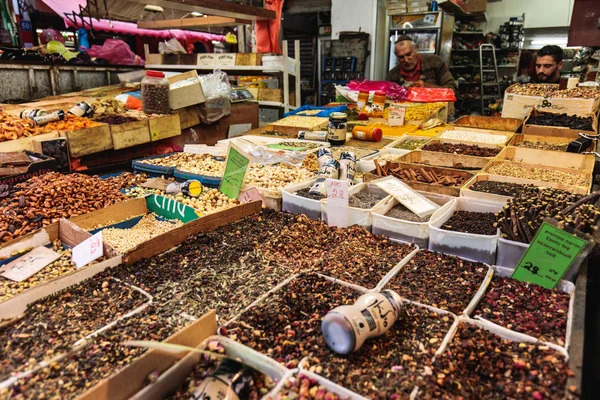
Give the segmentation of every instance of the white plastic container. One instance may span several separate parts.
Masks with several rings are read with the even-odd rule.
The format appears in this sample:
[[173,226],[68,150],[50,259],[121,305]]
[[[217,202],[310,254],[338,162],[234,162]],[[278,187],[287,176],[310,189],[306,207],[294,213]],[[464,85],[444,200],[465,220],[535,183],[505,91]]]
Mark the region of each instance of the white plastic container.
[[[370,209],[364,209],[352,207],[349,207],[348,226],[358,225],[370,231],[372,226],[372,211],[378,206],[388,200],[390,196],[384,191],[375,185],[367,183],[363,183],[353,186],[349,190],[349,197],[364,190],[368,190],[370,192],[384,194],[385,196],[383,199]],[[327,199],[320,200],[321,210],[321,219],[326,223],[328,222],[327,209]]]
[[436,211],[430,220],[429,225],[430,233],[429,250],[435,251],[458,256],[471,260],[483,262],[489,264],[495,264],[499,234],[497,230],[496,235],[483,235],[458,232],[441,229],[441,227],[451,218],[455,211],[490,212],[495,213],[502,209],[505,204],[480,201],[467,198],[457,198],[446,204]]
[[[401,156],[408,153],[411,151],[407,150],[397,151],[393,149],[385,148],[376,153],[368,156],[362,159],[357,161],[357,171],[363,173],[367,173],[375,170],[376,168],[374,161],[382,156],[392,155],[397,162],[399,162]],[[385,162],[380,162],[380,166],[385,164]]]
[[[375,234],[381,234],[390,238],[399,240],[404,242],[413,243],[422,248],[428,248],[429,238],[429,229],[428,222],[415,222],[403,220],[385,216],[386,213],[399,204],[399,203],[394,197],[390,197],[389,199],[375,207],[372,214],[372,232]],[[422,195],[439,205],[442,206],[453,200],[454,197],[439,194],[417,191]]]
[[301,189],[310,188],[315,183],[316,179],[313,179],[305,182],[284,187],[282,190],[282,211],[307,215],[310,219],[321,220],[321,205],[320,200],[316,200],[297,195],[294,193]]

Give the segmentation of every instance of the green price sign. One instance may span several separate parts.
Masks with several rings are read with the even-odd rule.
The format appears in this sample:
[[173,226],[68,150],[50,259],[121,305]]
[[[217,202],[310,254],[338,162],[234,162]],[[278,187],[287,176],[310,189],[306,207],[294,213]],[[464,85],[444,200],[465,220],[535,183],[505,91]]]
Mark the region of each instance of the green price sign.
[[560,280],[569,269],[582,250],[586,247],[587,241],[570,234],[549,224],[544,222],[538,231],[531,244],[513,273],[512,278],[522,281],[533,283],[546,288],[554,288]]
[[225,169],[219,190],[230,198],[236,199],[239,197],[250,163],[250,158],[239,148],[232,143],[230,143],[228,153]]
[[188,206],[173,199],[157,195],[152,195],[147,197],[146,198],[146,205],[149,210],[159,215],[168,219],[178,219],[185,223],[200,218],[193,208]]

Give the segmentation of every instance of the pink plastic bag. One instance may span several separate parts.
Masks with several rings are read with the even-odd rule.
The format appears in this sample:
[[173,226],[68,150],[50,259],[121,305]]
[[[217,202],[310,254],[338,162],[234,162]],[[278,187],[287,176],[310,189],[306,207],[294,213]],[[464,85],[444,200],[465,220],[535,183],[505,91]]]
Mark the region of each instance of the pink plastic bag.
[[350,90],[361,91],[382,91],[386,93],[386,97],[392,100],[398,101],[399,100],[405,100],[408,95],[407,89],[401,86],[394,82],[386,81],[373,81],[364,80],[360,81],[352,81],[347,85]]
[[407,100],[411,102],[456,102],[455,94],[453,90],[448,88],[430,88],[410,87],[408,90],[408,95]]
[[144,61],[133,53],[129,46],[124,41],[115,39],[106,39],[102,46],[94,45],[89,49],[88,54],[92,57],[106,59],[110,64],[121,65],[144,65]]

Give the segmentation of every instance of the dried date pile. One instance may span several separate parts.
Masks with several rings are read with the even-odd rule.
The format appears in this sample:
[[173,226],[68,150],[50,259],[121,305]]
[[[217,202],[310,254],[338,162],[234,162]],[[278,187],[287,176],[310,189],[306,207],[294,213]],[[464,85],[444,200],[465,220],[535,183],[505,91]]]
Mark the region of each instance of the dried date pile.
[[310,355],[324,344],[320,328],[322,319],[330,310],[340,305],[351,304],[360,296],[360,292],[330,281],[315,274],[302,274],[277,291],[269,295],[265,300],[246,311],[235,321],[225,327],[221,328],[220,333],[232,339],[242,343],[257,351],[267,355],[289,368],[295,368],[303,358]]
[[438,308],[460,314],[465,310],[481,286],[488,271],[488,267],[484,263],[466,261],[456,257],[428,251],[420,251],[400,271],[384,288],[396,291],[401,296],[410,300],[417,301]]
[[532,283],[522,282],[508,278],[494,276],[485,294],[474,311],[473,316],[479,316],[509,329],[530,335],[537,338],[564,346],[566,338],[566,331],[570,299],[569,294],[557,289],[547,289]]
[[527,124],[533,125],[567,127],[574,130],[589,131],[593,131],[593,117],[581,117],[574,115],[569,115],[566,113],[561,114],[544,112],[539,112],[529,117]]
[[487,235],[495,235],[497,230],[495,226],[496,217],[495,217],[494,213],[465,211],[459,210],[454,213],[449,220],[444,223],[441,227],[441,229],[472,234]]
[[521,343],[504,339],[492,333],[476,327],[461,324],[455,336],[441,356],[436,357],[433,368],[433,374],[427,377],[428,385],[420,385],[419,398],[430,399],[453,399],[458,398],[477,399],[559,399],[564,397],[567,378],[572,374],[563,355],[557,351],[542,344],[530,343]]
[[385,335],[368,340],[359,350],[347,356],[340,356],[329,349],[323,338],[319,339],[314,356],[309,359],[310,366],[309,370],[315,372],[336,383],[372,399],[408,398],[421,376],[431,371],[431,361],[454,321],[452,314],[440,314],[419,306],[404,304],[398,320]]

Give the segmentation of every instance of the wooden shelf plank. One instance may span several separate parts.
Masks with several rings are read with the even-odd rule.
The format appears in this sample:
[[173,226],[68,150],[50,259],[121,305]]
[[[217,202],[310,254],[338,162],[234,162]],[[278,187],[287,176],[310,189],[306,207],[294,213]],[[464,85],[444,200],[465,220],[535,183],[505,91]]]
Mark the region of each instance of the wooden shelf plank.
[[158,30],[167,29],[180,29],[189,30],[213,27],[230,27],[242,24],[248,24],[252,21],[216,16],[208,16],[204,17],[179,19],[164,20],[148,21],[138,21],[137,27],[141,29],[154,29]]
[[223,0],[187,0],[183,2],[180,0],[128,0],[137,3],[147,5],[154,5],[169,9],[177,9],[191,12],[196,11],[207,15],[224,17],[254,21],[261,20],[276,19],[276,12],[262,8],[248,6],[227,2]]

